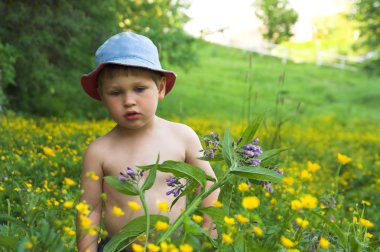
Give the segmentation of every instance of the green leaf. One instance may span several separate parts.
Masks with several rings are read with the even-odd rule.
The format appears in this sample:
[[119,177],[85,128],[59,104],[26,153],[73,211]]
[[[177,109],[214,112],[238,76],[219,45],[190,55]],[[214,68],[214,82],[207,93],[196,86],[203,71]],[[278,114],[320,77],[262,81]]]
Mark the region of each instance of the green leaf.
[[[141,188],[142,191],[149,190],[153,185],[156,178],[157,168],[157,166],[159,162],[159,154],[156,161],[156,164],[152,166],[149,172],[149,174],[146,179],[142,187]],[[138,168],[142,169],[139,167],[138,167]]]
[[260,181],[265,181],[278,183],[282,183],[282,178],[284,177],[273,170],[271,170],[266,168],[249,166],[245,166],[241,167],[237,167],[232,170],[231,169],[231,173],[242,177],[259,180]]
[[31,236],[31,234],[30,230],[26,224],[25,224],[21,221],[13,217],[6,214],[0,214],[0,221],[5,221],[13,223],[21,227],[27,232],[29,237]]
[[227,126],[226,131],[221,143],[222,147],[222,153],[226,163],[227,163],[228,167],[229,165],[230,167],[233,162],[234,158],[233,153],[233,147],[232,145],[233,143],[229,128]]
[[184,225],[185,231],[191,233],[189,234],[199,235],[203,233],[203,230],[200,225],[195,222],[187,216],[185,216],[184,219]]
[[241,146],[249,144],[252,140],[256,133],[262,121],[264,116],[262,115],[261,115],[252,121],[244,131],[242,135],[241,140],[238,146],[241,147]]
[[180,195],[175,198],[172,203],[170,208],[172,208],[179,199],[184,196],[190,193],[193,193],[195,189],[198,185],[199,184],[195,181],[192,182],[186,186],[185,190],[180,193]]
[[198,182],[198,183],[202,185],[203,188],[205,188],[206,182],[206,173],[201,169],[195,166],[185,163],[176,161],[172,161],[170,160],[158,165],[157,169],[160,171],[168,173],[172,173],[174,176],[179,177],[184,177],[191,178]]
[[342,244],[343,244],[344,248],[347,248],[348,246],[348,240],[346,236],[343,232],[335,223],[331,222],[331,221],[320,214],[316,212],[311,210],[310,212],[314,215],[318,217],[320,219],[332,229],[338,237]]
[[4,251],[16,251],[17,247],[17,240],[15,238],[6,236],[0,236],[0,251],[1,249],[2,248],[7,250]]
[[126,181],[121,181],[115,176],[107,176],[103,179],[116,190],[124,194],[131,195],[138,195],[138,191],[130,182]]
[[284,148],[280,149],[270,149],[272,150],[263,151],[263,153],[259,156],[256,158],[262,161],[261,162],[267,161],[268,160],[274,157],[280,153],[287,150],[287,148]]
[[223,155],[220,153],[216,153],[218,154],[215,154],[213,158],[211,157],[205,157],[203,156],[198,158],[198,159],[211,162],[220,161],[224,160]]
[[[141,216],[132,220],[123,227],[121,231],[114,235],[111,240],[107,243],[104,249],[105,252],[111,252],[118,251],[124,247],[122,246],[128,244],[130,239],[138,236],[146,231],[146,216]],[[165,216],[159,215],[150,215],[151,225],[152,227],[158,221],[160,221],[169,222],[169,218]]]
[[230,207],[232,200],[233,192],[234,192],[232,184],[226,184],[220,188],[220,191],[218,199],[223,205],[226,210],[227,208],[227,214],[229,214]]
[[224,217],[228,215],[224,209],[223,208],[211,207],[207,207],[205,208],[199,208],[198,210],[204,214],[208,215],[218,227],[223,227],[224,223]]

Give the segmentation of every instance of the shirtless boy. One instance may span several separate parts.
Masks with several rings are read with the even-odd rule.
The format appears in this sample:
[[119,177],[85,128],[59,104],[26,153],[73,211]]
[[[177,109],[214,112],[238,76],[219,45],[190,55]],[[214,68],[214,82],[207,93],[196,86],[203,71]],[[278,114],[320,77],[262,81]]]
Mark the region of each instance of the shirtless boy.
[[[104,228],[110,237],[117,233],[131,218],[132,213],[128,205],[128,201],[136,201],[141,205],[138,197],[123,195],[104,182],[103,177],[108,176],[117,176],[127,167],[133,167],[147,165],[155,163],[159,153],[161,162],[168,160],[185,162],[201,168],[209,175],[214,178],[214,174],[208,162],[199,160],[201,145],[196,133],[186,125],[168,121],[156,116],[158,101],[163,99],[171,90],[176,80],[175,73],[161,69],[157,49],[149,39],[137,34],[124,32],[116,35],[107,40],[96,52],[96,60],[97,66],[95,70],[81,78],[82,87],[89,96],[102,102],[116,125],[110,132],[94,141],[89,145],[84,157],[81,179],[81,186],[83,193],[80,198],[80,202],[85,202],[91,206],[91,211],[88,216],[94,225],[101,226],[102,211],[104,211]],[[159,211],[156,206],[156,200],[170,202],[175,198],[166,195],[168,188],[165,181],[172,174],[157,172],[155,183],[145,194],[146,200],[151,213],[156,215]],[[78,230],[78,251],[98,252],[98,236],[85,234]],[[181,198],[169,212],[169,218],[173,221],[180,215],[181,209],[185,209],[185,199]],[[218,192],[216,191],[205,199],[202,205],[209,206],[217,199]],[[115,216],[112,211],[114,206],[121,208],[125,215],[120,217]],[[133,218],[144,214],[142,209],[133,213]],[[211,227],[210,219],[205,216],[204,226]],[[98,181],[86,176],[90,172],[98,177]],[[102,210],[102,193],[106,193],[106,199]]]

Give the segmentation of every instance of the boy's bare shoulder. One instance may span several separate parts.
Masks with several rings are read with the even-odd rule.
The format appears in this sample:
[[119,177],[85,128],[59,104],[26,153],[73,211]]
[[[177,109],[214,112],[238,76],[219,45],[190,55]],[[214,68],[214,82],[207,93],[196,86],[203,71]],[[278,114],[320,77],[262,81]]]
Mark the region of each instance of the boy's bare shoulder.
[[176,122],[174,122],[162,119],[162,124],[165,128],[168,133],[173,134],[177,137],[181,136],[186,138],[187,137],[192,137],[196,136],[196,134],[194,130],[190,127],[188,125]]
[[112,144],[111,141],[110,133],[107,134],[102,136],[92,141],[87,147],[86,153],[90,153],[94,155],[100,155],[109,149],[109,146]]

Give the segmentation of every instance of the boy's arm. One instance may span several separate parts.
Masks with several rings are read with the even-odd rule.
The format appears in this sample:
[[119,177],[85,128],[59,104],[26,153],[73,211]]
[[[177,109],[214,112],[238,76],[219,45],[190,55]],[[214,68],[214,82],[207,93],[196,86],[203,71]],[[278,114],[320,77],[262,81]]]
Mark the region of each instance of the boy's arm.
[[[84,156],[82,173],[81,174],[81,184],[82,194],[80,197],[80,202],[84,202],[90,206],[90,214],[84,214],[78,211],[77,216],[77,244],[79,252],[85,251],[96,252],[97,248],[98,235],[94,231],[90,231],[93,227],[100,226],[102,213],[102,202],[101,198],[103,178],[102,163],[100,157],[101,157],[100,150],[93,142],[89,146]],[[91,223],[83,221],[83,215],[89,218]]]
[[[191,164],[200,168],[204,170],[206,174],[214,178],[216,178],[215,174],[209,162],[199,159],[202,155],[200,150],[202,150],[202,146],[198,137],[192,129],[189,133],[186,149],[186,158],[185,162]],[[219,188],[213,192],[206,198],[203,201],[201,205],[204,207],[212,206],[214,201],[218,200],[219,192]],[[208,216],[204,216],[204,221],[203,223],[204,227],[211,229],[213,228],[212,221]],[[210,187],[214,183],[207,180],[206,188]],[[216,232],[212,231],[211,235],[216,239]]]

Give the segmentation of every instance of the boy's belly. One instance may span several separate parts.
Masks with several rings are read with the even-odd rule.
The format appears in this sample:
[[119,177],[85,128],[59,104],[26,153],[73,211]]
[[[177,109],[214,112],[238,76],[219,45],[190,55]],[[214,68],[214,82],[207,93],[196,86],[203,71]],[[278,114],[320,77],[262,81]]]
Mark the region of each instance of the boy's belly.
[[[104,191],[106,192],[107,196],[104,208],[105,220],[105,229],[108,233],[108,236],[111,237],[119,231],[131,220],[137,217],[144,215],[144,210],[139,197],[133,196],[123,195],[113,189],[108,185],[104,185]],[[165,182],[161,180],[161,183],[157,183],[149,190],[145,192],[146,203],[150,214],[160,214],[169,217],[171,223],[178,218],[182,210],[184,210],[186,205],[186,198],[184,197],[177,201],[175,205],[167,212],[161,212],[157,206],[157,201],[168,202],[170,208],[172,202],[175,198],[171,195],[167,196],[166,192],[170,190],[170,187],[166,186]],[[129,201],[135,201],[142,207],[138,210],[132,210],[128,205]],[[113,207],[120,207],[125,214],[121,216],[116,216],[113,210]]]

